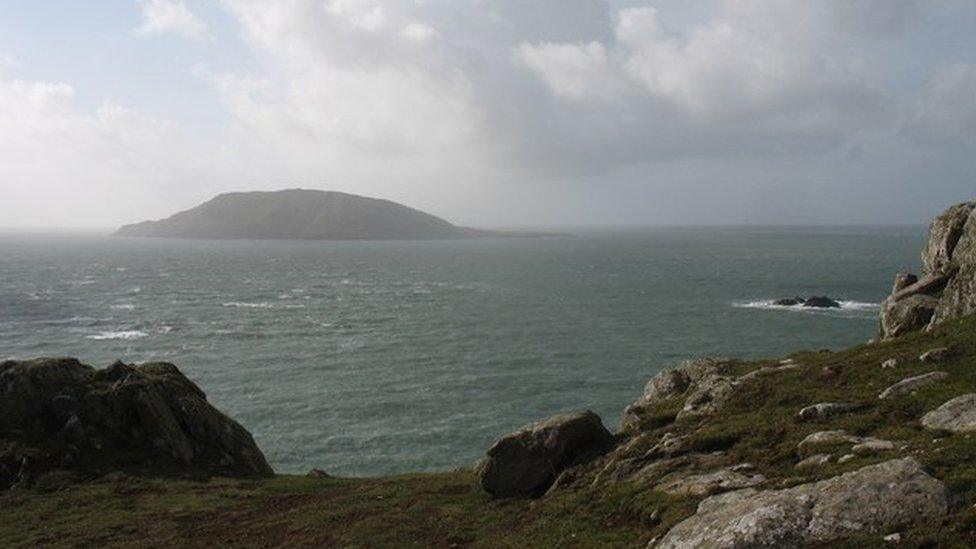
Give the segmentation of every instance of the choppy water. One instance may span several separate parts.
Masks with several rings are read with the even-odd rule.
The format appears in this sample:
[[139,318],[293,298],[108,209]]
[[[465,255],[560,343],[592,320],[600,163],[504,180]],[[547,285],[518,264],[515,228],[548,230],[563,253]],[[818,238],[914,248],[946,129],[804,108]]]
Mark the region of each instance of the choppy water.
[[[663,366],[695,355],[772,356],[800,349],[837,348],[864,341],[874,335],[876,309],[897,270],[917,267],[923,228],[829,229],[709,229],[584,233],[571,238],[406,242],[202,241],[124,239],[90,235],[0,234],[0,357],[73,356],[102,367],[114,361],[172,360],[207,392],[212,402],[250,429],[276,470],[299,473],[313,465],[343,476],[446,469],[472,463],[497,435],[552,413],[590,407],[615,427],[621,409],[638,395],[645,381]],[[819,312],[768,307],[773,297],[824,294],[846,300],[844,310]]]

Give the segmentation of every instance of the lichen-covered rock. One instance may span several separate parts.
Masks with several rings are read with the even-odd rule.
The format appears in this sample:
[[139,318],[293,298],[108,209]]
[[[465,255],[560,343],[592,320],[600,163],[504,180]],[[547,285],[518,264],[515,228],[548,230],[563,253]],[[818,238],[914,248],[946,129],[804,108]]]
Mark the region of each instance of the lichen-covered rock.
[[271,469],[249,433],[241,426],[211,406],[202,391],[169,363],[130,365],[119,362],[104,370],[98,370],[69,358],[0,362],[0,447],[0,487],[27,482],[52,468],[97,473],[120,469],[131,469],[153,473],[186,472],[236,476],[260,476],[273,474]]
[[858,534],[883,532],[887,528],[923,523],[943,517],[948,511],[947,489],[942,482],[928,475],[914,459],[908,458],[888,461],[829,479],[782,490],[723,494],[702,501],[696,514],[673,527],[656,547],[669,549],[706,547],[713,548],[796,547],[807,544],[827,542]]
[[798,469],[816,467],[822,466],[832,461],[833,457],[831,454],[815,454],[802,460],[794,466]]
[[[731,359],[715,357],[708,357],[684,361],[677,367],[660,372],[648,382],[642,395],[639,399],[625,409],[621,421],[621,430],[639,430],[647,414],[648,409],[655,404],[668,399],[694,393],[696,389],[705,381],[718,376],[726,376],[732,370],[736,363]],[[697,398],[707,400],[708,396],[700,393]]]
[[928,428],[950,431],[959,433],[976,431],[976,394],[967,394],[949,400],[936,409],[924,415],[921,420],[922,425]]
[[606,453],[613,443],[613,436],[606,430],[598,416],[590,411],[558,415],[529,425],[496,441],[487,452],[485,458],[477,465],[477,472],[481,486],[487,492],[498,497],[541,495],[553,482],[559,473],[567,468],[587,461]]
[[950,376],[947,372],[940,371],[936,371],[904,379],[890,386],[877,395],[879,399],[886,399],[913,392],[925,386],[945,380]]
[[938,307],[931,323],[933,326],[950,319],[976,313],[976,209],[970,213],[969,217],[962,230],[962,234],[952,252],[949,265],[946,269],[951,277],[940,298]]

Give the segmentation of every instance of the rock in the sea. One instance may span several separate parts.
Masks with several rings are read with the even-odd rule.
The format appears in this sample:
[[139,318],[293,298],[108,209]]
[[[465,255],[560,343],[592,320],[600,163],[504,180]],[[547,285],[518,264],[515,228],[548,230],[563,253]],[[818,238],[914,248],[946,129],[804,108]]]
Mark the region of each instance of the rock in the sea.
[[32,360],[0,362],[0,467],[0,488],[24,480],[21,473],[9,474],[29,455],[26,474],[32,478],[48,470],[63,469],[94,474],[123,469],[154,474],[211,474],[227,476],[265,476],[273,473],[251,436],[243,427],[211,406],[204,393],[169,362],[128,365],[120,362],[100,371],[69,358],[45,358]]
[[950,352],[948,348],[944,347],[939,347],[927,351],[919,356],[919,360],[924,363],[933,363],[940,362],[946,359]]
[[[679,549],[704,547],[716,548],[795,547],[807,544],[827,542],[858,534],[883,532],[887,529],[937,520],[948,512],[948,497],[945,484],[928,475],[914,459],[904,458],[885,462],[819,482],[806,484],[783,490],[724,494],[707,499],[699,505],[699,512],[673,527],[660,542],[658,548]],[[713,498],[722,498],[718,505],[710,502]]]
[[[718,377],[727,378],[736,364],[731,358],[707,357],[682,362],[679,366],[661,372],[648,382],[641,397],[625,409],[621,421],[621,430],[638,430],[647,416],[649,408],[661,401],[696,392],[700,385],[712,385],[710,379]],[[693,407],[697,410],[709,407],[714,408],[714,402],[710,407],[701,401],[701,406]],[[709,396],[702,391],[695,399],[705,399]],[[713,384],[715,392],[721,391],[720,384]]]
[[817,308],[840,308],[841,304],[837,301],[826,296],[812,296],[805,299],[802,304],[804,307]]
[[803,305],[805,301],[803,298],[797,297],[792,298],[782,298],[774,300],[772,304],[776,306],[794,306]]
[[805,407],[798,412],[797,418],[802,421],[819,420],[828,418],[837,415],[854,411],[863,407],[863,405],[854,403],[834,402],[828,402],[824,403],[820,403]]
[[976,394],[967,394],[949,400],[936,409],[924,415],[921,420],[922,425],[928,428],[950,431],[959,433],[976,431]]
[[913,392],[922,387],[947,379],[950,375],[946,372],[941,371],[937,371],[904,379],[890,386],[877,395],[879,399],[885,399]]
[[590,411],[562,414],[527,426],[496,441],[487,452],[486,456],[477,466],[479,481],[484,490],[497,497],[540,495],[553,483],[559,473],[567,468],[587,461],[606,453],[612,445],[613,437],[605,428],[597,415]]

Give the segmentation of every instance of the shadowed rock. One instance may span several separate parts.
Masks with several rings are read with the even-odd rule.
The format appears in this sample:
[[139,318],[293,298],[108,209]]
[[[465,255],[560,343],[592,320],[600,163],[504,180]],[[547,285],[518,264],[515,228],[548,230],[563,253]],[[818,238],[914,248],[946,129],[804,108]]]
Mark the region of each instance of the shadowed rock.
[[947,490],[942,482],[926,474],[914,459],[906,458],[884,462],[826,480],[783,490],[756,492],[752,491],[732,492],[704,500],[699,506],[697,514],[676,525],[666,534],[657,547],[671,549],[700,547],[717,548],[794,547],[837,540],[853,535],[884,532],[888,528],[916,524],[939,519],[948,512]]
[[590,460],[607,452],[612,447],[613,437],[604,427],[599,417],[591,411],[558,415],[525,427],[496,441],[488,451],[486,457],[477,465],[477,472],[482,489],[497,497],[522,496],[532,496],[541,494],[553,483],[559,473],[567,468]]
[[273,473],[248,431],[207,403],[205,394],[170,363],[130,365],[119,362],[104,370],[96,370],[72,358],[1,362],[0,370],[0,487],[16,483],[31,483],[36,476],[53,469],[65,469],[88,473],[101,473],[112,470],[127,469],[154,474],[212,474],[226,476],[265,476]]

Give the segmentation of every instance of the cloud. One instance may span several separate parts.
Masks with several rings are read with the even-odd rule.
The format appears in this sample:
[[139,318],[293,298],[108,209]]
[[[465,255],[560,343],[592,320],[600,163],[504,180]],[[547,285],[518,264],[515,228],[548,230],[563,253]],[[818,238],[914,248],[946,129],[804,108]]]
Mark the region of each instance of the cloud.
[[971,142],[976,142],[976,66],[962,63],[940,69],[929,81],[920,100],[904,126],[904,131],[920,144],[945,144]]
[[608,63],[606,47],[601,43],[594,40],[588,43],[570,44],[562,44],[545,42],[537,44],[521,44],[516,51],[517,60],[536,73],[557,96],[577,99],[612,96],[621,92],[621,84],[612,72]]
[[146,35],[159,35],[169,33],[173,33],[197,40],[212,39],[207,26],[188,9],[182,0],[141,0],[141,10],[142,22],[135,32]]
[[175,124],[141,114],[113,103],[105,103],[90,113],[78,107],[74,87],[62,82],[28,81],[12,78],[0,71],[0,181],[4,182],[0,187],[0,218],[18,220],[34,225],[61,226],[66,220],[84,224],[105,223],[105,210],[115,208],[123,215],[127,208],[144,208],[163,193],[189,187],[198,176],[194,171],[192,148],[184,144]]

